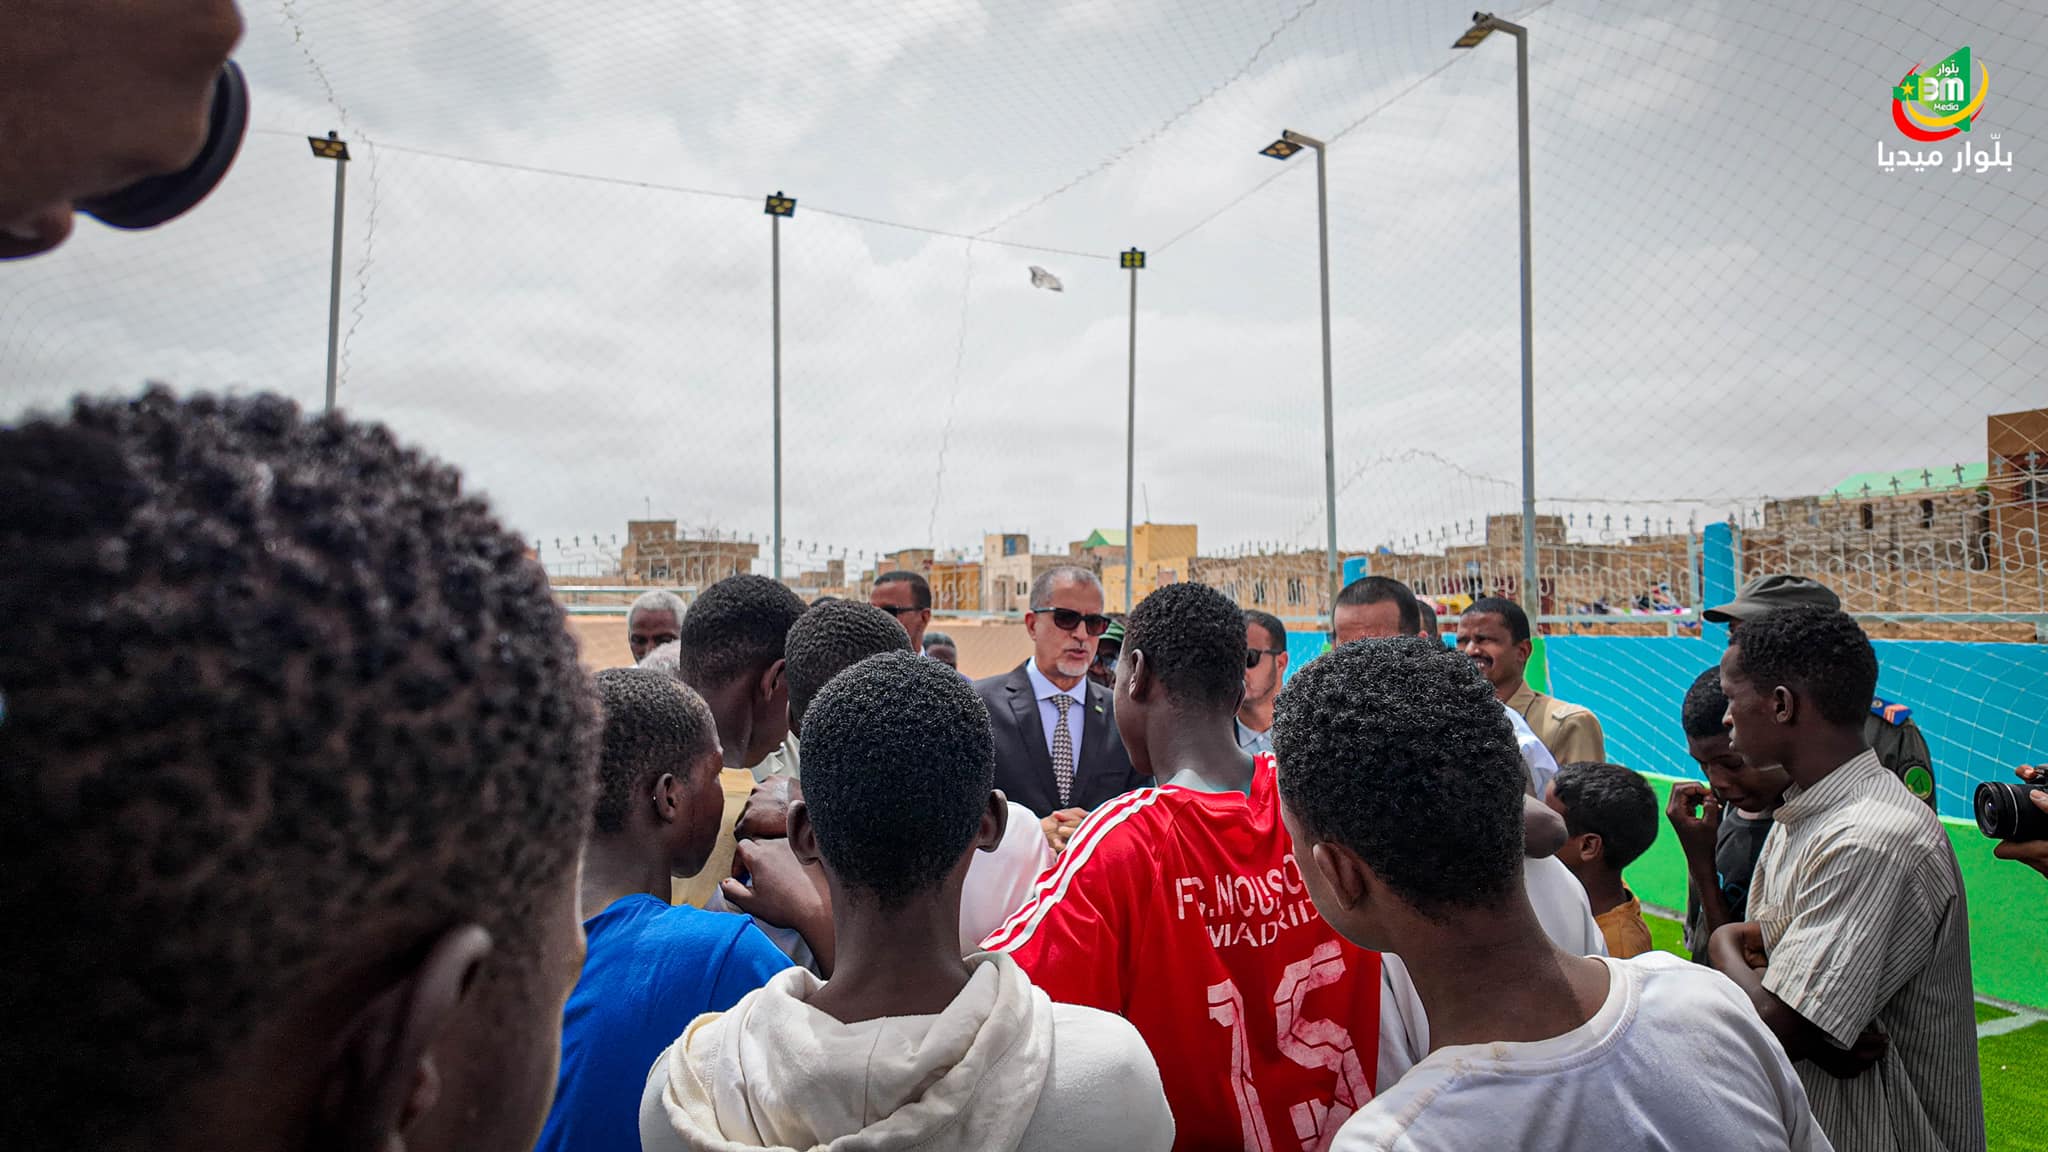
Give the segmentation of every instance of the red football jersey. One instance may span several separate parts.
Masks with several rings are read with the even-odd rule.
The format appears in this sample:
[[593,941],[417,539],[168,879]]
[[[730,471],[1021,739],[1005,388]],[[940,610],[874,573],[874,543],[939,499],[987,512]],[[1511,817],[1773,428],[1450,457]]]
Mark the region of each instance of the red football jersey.
[[1315,913],[1280,815],[1271,755],[1257,757],[1250,797],[1160,787],[1126,794],[1096,810],[1076,832],[1062,860],[1039,879],[1031,899],[984,943],[989,950],[1010,952],[1052,999],[1122,1014],[1143,1034],[1157,1062],[1177,1127],[1176,1149],[1242,1148],[1252,1152],[1326,1149],[1344,1120],[1371,1098],[1381,1077],[1396,1077],[1425,1053],[1421,1007],[1397,962],[1344,941]]

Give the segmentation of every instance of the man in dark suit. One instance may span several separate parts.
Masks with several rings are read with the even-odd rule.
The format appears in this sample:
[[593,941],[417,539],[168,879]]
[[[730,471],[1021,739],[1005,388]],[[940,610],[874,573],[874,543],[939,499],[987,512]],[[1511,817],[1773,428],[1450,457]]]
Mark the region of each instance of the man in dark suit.
[[1118,795],[1149,784],[1149,779],[1134,770],[1116,728],[1113,691],[1086,678],[1100,638],[1110,622],[1104,614],[1104,594],[1097,576],[1083,568],[1064,566],[1046,571],[1033,582],[1025,624],[1033,643],[1033,657],[1010,673],[978,681],[974,686],[989,710],[996,744],[996,784],[1009,798],[1038,814],[1056,848],[1061,848],[1087,811]]

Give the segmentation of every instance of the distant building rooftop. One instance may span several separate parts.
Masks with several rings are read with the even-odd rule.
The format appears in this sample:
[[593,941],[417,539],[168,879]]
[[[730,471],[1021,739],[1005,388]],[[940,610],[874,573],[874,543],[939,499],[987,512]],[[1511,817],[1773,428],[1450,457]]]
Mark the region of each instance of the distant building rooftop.
[[1952,489],[1981,487],[1988,480],[1988,463],[1981,460],[1960,465],[1960,473],[1955,465],[1862,472],[1851,475],[1830,488],[1825,495],[1846,499]]

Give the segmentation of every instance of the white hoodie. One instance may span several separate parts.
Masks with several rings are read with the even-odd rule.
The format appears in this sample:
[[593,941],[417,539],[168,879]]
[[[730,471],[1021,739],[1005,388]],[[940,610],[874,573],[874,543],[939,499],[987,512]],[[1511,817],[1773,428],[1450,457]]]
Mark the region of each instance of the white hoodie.
[[726,1013],[700,1016],[652,1066],[639,1117],[643,1152],[722,1152],[739,1149],[831,1149],[835,1152],[958,1149],[1077,1152],[1091,1147],[1126,1152],[1165,1152],[1175,1133],[1154,1061],[1138,1031],[1119,1016],[1077,1006],[1052,1004],[1008,955],[976,954],[969,982],[941,1014],[843,1024],[807,1003],[823,984],[808,970],[787,969]]

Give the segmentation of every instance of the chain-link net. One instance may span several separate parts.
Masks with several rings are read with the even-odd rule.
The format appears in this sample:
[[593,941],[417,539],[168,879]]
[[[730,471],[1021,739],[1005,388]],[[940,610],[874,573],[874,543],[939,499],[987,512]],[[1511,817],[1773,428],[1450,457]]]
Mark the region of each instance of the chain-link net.
[[[1456,52],[1470,9],[1447,0],[1269,0],[704,4],[289,0],[247,4],[255,128],[229,181],[190,218],[154,235],[120,236],[90,226],[60,253],[0,272],[0,357],[10,411],[162,378],[182,388],[267,388],[322,402],[334,168],[301,139],[333,129],[349,140],[338,401],[463,464],[563,578],[686,585],[723,565],[773,570],[770,192],[799,200],[780,230],[784,575],[820,595],[906,557],[943,576],[954,611],[1014,607],[1017,564],[985,543],[1017,533],[1043,558],[1123,524],[1124,408],[1131,281],[1115,254],[1137,246],[1136,519],[1200,529],[1187,555],[1154,555],[1149,578],[1203,577],[1286,617],[1327,610],[1315,154],[1276,163],[1258,153],[1286,127],[1326,140],[1338,540],[1455,612],[1459,598],[1519,588],[1521,435],[1514,43],[1504,34]],[[1742,571],[1810,570],[1896,635],[2036,640],[2048,586],[2039,534],[2048,428],[2024,412],[2047,407],[2048,195],[2048,18],[2036,5],[1875,0],[1791,7],[1755,0],[1684,5],[1553,0],[1505,14],[1529,27],[1537,537],[1545,615],[1656,633],[1701,604],[1699,534],[1714,521],[1740,526]],[[1938,168],[1893,125],[1892,85],[1966,44],[1986,73],[1981,111]]]

